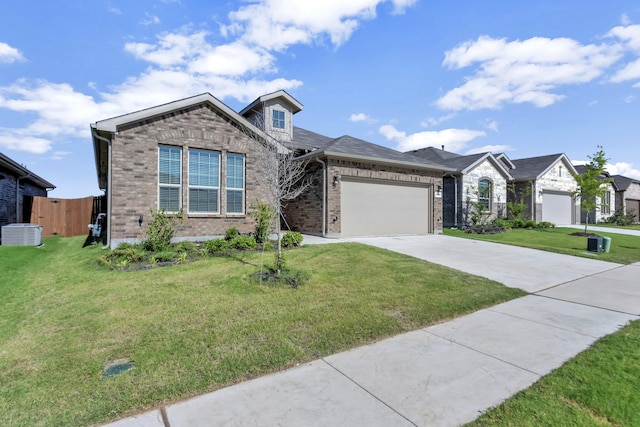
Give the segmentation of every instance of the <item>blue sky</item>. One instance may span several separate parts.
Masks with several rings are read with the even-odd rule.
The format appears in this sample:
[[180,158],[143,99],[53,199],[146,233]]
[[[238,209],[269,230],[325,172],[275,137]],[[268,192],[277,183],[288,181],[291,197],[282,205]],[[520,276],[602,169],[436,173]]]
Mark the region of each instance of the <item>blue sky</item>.
[[531,1],[322,0],[189,1],[185,0],[55,0],[7,2],[0,17],[0,151],[58,186],[49,196],[67,198],[101,194],[97,187],[89,126],[93,122],[208,91],[237,111],[262,94],[284,88],[304,105],[294,124],[334,138],[345,134],[404,151],[432,145],[463,154],[484,151],[505,152],[513,159],[564,152],[574,161],[583,161],[601,145],[609,159],[609,172],[640,178],[640,2],[623,0]]

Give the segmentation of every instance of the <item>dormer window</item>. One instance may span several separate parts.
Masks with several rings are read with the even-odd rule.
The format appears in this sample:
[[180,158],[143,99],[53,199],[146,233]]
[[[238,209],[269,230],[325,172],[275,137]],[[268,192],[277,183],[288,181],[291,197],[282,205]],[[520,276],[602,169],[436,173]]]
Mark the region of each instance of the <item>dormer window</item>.
[[272,122],[273,128],[280,129],[285,129],[285,112],[280,110],[275,110],[275,108],[272,112]]
[[561,177],[562,177],[562,166],[559,166],[558,169],[558,176]]

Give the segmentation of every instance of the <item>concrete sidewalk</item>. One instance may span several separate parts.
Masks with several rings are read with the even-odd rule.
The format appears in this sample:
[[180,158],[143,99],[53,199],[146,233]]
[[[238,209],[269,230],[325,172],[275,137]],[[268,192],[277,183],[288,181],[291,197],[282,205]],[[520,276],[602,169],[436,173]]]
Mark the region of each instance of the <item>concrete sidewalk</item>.
[[358,239],[354,240],[452,266],[458,265],[456,259],[463,256],[464,271],[498,280],[508,285],[530,290],[537,293],[446,322],[321,359],[289,370],[249,381],[114,423],[110,427],[150,426],[161,427],[238,425],[243,426],[301,425],[308,426],[344,425],[355,426],[453,426],[472,421],[482,412],[527,387],[588,347],[599,338],[615,331],[640,315],[640,263],[626,266],[489,243],[443,236]]
[[[619,228],[611,227],[600,227],[596,225],[589,225],[586,231],[596,233],[601,232],[605,233],[620,234],[635,236],[640,237],[640,230],[623,229]],[[584,231],[584,224],[572,224],[570,225],[563,225],[557,227],[562,227],[579,229]]]

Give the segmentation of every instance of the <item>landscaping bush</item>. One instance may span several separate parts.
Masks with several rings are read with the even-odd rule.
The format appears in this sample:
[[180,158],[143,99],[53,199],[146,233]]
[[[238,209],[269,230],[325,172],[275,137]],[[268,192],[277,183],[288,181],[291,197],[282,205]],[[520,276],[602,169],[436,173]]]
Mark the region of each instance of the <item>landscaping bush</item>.
[[257,245],[255,238],[251,236],[238,236],[229,242],[229,247],[233,249],[240,250],[248,250],[255,249]]
[[631,225],[635,223],[635,211],[631,210],[627,213],[624,212],[624,209],[620,208],[615,211],[613,215],[606,219],[606,223],[614,224],[620,226],[626,226]]
[[193,242],[189,241],[183,241],[176,243],[173,247],[173,249],[177,252],[186,253],[189,255],[194,255],[199,254],[200,250],[197,244]]
[[225,233],[225,240],[230,241],[234,239],[240,235],[240,234],[237,228],[236,227],[232,227],[228,229],[227,229]]
[[208,254],[218,254],[223,253],[229,249],[229,243],[227,240],[219,238],[220,239],[216,239],[210,240],[205,243],[205,249]]
[[303,235],[299,232],[292,231],[288,231],[281,237],[281,246],[284,248],[298,247],[303,241]]
[[170,251],[163,251],[155,253],[151,256],[149,260],[150,264],[155,264],[161,262],[169,262],[174,261],[177,257],[177,256],[176,252]]
[[135,245],[122,243],[115,249],[107,253],[99,258],[98,263],[109,268],[124,268],[130,264],[140,262],[145,258],[145,251]]
[[163,209],[156,211],[150,210],[153,219],[149,226],[146,236],[142,243],[143,247],[147,250],[153,252],[161,252],[167,250],[175,233],[176,227],[183,224],[183,214],[182,209],[175,215],[168,215]]
[[541,229],[546,229],[555,228],[555,224],[552,223],[547,221],[542,221],[536,225],[536,228]]
[[270,234],[275,214],[274,209],[270,205],[260,204],[248,214],[256,220],[255,231],[255,238],[257,243],[260,244],[267,242]]

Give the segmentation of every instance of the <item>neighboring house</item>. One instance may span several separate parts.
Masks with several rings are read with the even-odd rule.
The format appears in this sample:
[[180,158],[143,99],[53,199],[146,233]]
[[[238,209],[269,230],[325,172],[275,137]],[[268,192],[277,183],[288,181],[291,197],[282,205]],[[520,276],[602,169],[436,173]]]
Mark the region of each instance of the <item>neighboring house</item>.
[[293,134],[293,147],[303,153],[299,158],[309,160],[308,169],[315,184],[307,192],[286,206],[287,219],[292,227],[303,232],[334,237],[439,233],[442,229],[442,177],[445,172],[454,172],[451,168],[349,136],[333,138],[295,127]]
[[507,167],[511,167],[509,171],[513,178],[515,194],[509,191],[508,201],[519,201],[523,195],[527,195],[524,200],[528,207],[526,216],[538,222],[547,221],[559,225],[576,223],[579,218],[579,203],[573,195],[577,188],[577,184],[573,176],[577,172],[565,154],[554,154],[550,155],[512,160],[503,155],[499,155],[500,161]]
[[204,240],[223,235],[227,228],[236,227],[242,233],[253,232],[254,220],[247,214],[253,205],[266,201],[265,177],[256,160],[261,154],[265,140],[293,148],[309,161],[309,174],[314,178],[312,187],[298,199],[289,203],[286,211],[288,224],[293,230],[330,236],[433,233],[442,229],[441,202],[436,193],[442,182],[443,172],[449,169],[429,164],[411,156],[350,137],[329,138],[293,127],[293,117],[303,106],[283,90],[259,98],[238,113],[208,93],[93,123],[91,127],[99,187],[106,192],[107,204],[107,241],[112,248],[121,242],[138,240],[145,235],[150,219],[150,210],[162,209],[170,213],[184,211],[184,224],[176,231],[176,240]]
[[[617,189],[614,181],[602,185],[606,187],[604,198],[596,197],[596,207],[591,211],[589,213],[588,223],[596,223],[603,222],[614,213],[617,200],[616,194]],[[587,212],[581,209],[580,212],[580,223],[587,223]],[[578,174],[583,174],[586,170],[586,165],[576,165],[575,168]],[[603,180],[611,178],[609,174],[605,171],[599,178]]]
[[459,226],[468,224],[470,220],[469,216],[472,209],[471,202],[479,202],[492,213],[491,217],[506,217],[507,185],[512,178],[502,162],[497,159],[492,153],[482,153],[470,155],[461,155],[432,147],[410,151],[406,153],[436,163],[441,164],[454,170],[444,175],[443,180],[443,225],[447,227]]
[[0,152],[0,227],[13,223],[26,223],[30,222],[32,199],[35,196],[47,197],[48,191],[53,190],[55,186],[5,155]]
[[615,205],[614,204],[616,210],[624,210],[625,213],[629,213],[633,212],[635,215],[635,221],[640,223],[640,180],[630,178],[620,175],[612,176],[616,188]]

